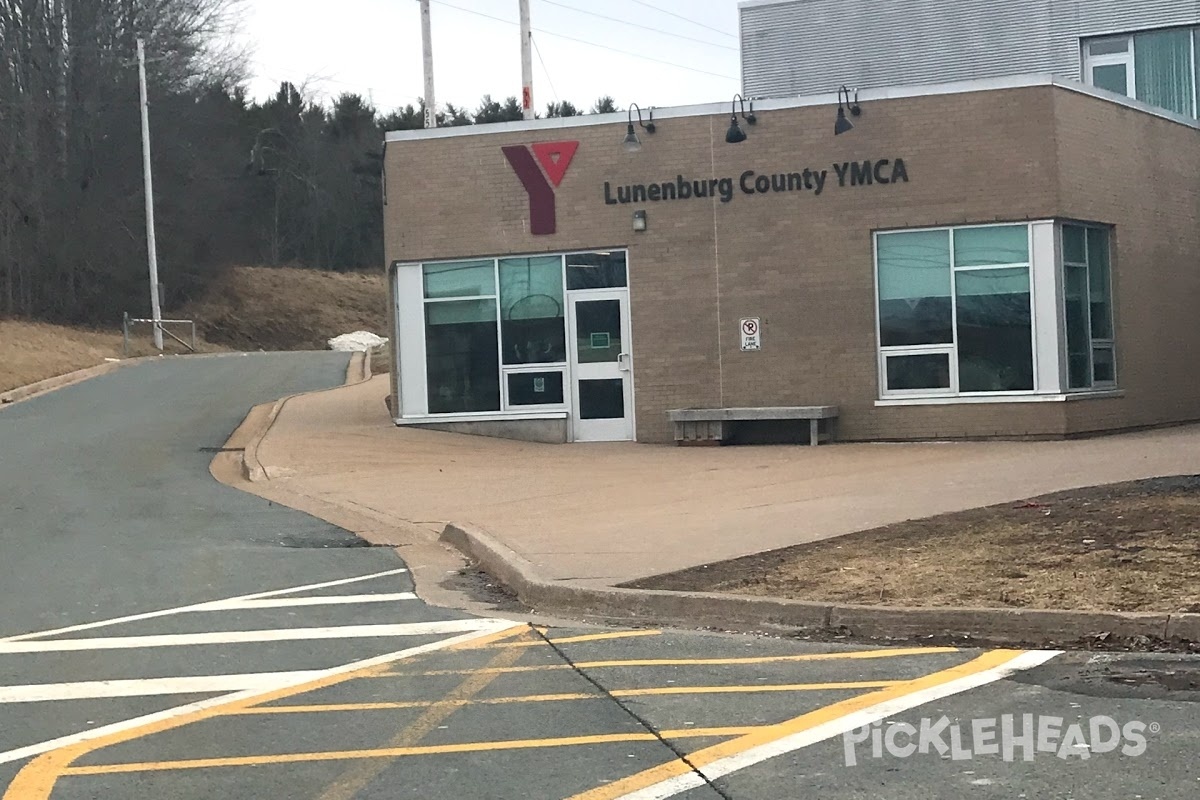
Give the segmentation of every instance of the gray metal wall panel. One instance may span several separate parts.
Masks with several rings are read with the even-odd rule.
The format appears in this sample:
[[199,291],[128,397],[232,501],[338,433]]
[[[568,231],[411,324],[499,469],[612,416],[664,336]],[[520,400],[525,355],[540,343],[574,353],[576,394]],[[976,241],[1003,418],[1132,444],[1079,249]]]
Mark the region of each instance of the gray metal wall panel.
[[1167,26],[1200,24],[1200,0],[901,0],[794,0],[775,4],[747,5],[740,8],[743,85],[746,96],[779,97],[831,92],[843,84],[858,88],[933,83],[1048,72],[1070,79],[1080,79],[1080,38]]

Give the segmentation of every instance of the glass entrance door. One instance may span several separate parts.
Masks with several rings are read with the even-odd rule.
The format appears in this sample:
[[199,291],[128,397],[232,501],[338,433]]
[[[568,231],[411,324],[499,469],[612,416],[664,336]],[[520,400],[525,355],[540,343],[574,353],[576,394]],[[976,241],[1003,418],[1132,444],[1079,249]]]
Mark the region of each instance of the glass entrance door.
[[572,371],[574,375],[572,397],[572,440],[577,441],[616,441],[633,439],[632,367],[627,289],[611,290],[590,290],[578,293],[569,293]]

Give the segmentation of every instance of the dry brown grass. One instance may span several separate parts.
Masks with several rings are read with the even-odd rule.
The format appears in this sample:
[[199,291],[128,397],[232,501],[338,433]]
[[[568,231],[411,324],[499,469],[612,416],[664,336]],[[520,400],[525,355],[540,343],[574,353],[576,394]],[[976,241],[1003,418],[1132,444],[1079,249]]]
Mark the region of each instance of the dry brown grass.
[[984,607],[1177,612],[1200,611],[1200,477],[1187,476],[1097,487],[1047,496],[1036,500],[943,515],[750,556],[638,581],[632,585],[642,588],[729,592],[828,602],[911,606]]
[[[290,268],[241,267],[226,271],[201,298],[165,316],[196,319],[198,330],[198,348],[201,352],[227,349],[258,350],[326,349],[328,338],[362,329],[383,334],[386,328],[385,285],[383,274],[342,274]],[[122,337],[118,325],[107,331],[14,320],[0,320],[0,392],[121,357]],[[129,355],[146,355],[153,352],[147,325],[136,328]],[[184,348],[167,338],[166,352],[186,352]],[[186,339],[183,331],[171,329]]]
[[199,329],[206,340],[241,350],[275,350],[326,349],[328,338],[362,329],[386,336],[386,293],[383,273],[335,273],[293,268],[239,267],[227,271],[209,288],[201,299],[188,304],[180,313],[185,317],[196,319]]

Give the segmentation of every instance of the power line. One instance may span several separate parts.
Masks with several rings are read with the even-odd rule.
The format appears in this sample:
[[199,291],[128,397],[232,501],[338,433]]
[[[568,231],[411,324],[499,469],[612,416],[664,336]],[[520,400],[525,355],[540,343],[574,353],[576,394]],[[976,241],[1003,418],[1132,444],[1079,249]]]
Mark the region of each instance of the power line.
[[554,86],[549,72],[535,40],[531,33],[530,38],[531,43],[546,76],[547,81],[550,86],[551,90],[556,102],[561,101]]
[[732,38],[737,38],[736,35],[724,30],[719,29],[697,21],[690,18],[651,4],[642,0],[631,0],[635,3],[667,15],[720,34]]
[[[573,37],[566,35],[537,28],[533,28],[534,31],[558,38],[618,53],[632,57],[710,76],[730,80],[734,79],[731,75],[715,73],[655,58],[638,53],[624,50]],[[512,25],[518,25],[519,23],[506,19],[454,5],[443,0],[432,0],[439,5],[482,17]]]
[[737,48],[667,31],[662,29],[644,25],[566,5],[552,0],[540,0],[545,4],[555,6],[590,16],[656,33],[727,50],[737,52]]

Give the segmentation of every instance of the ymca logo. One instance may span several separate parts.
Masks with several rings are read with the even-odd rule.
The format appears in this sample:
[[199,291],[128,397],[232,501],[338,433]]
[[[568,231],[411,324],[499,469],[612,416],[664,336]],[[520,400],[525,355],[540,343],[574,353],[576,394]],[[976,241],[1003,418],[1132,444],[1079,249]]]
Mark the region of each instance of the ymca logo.
[[535,235],[553,234],[556,230],[555,187],[559,186],[579,145],[579,141],[562,141],[509,146],[502,147],[503,153],[520,180],[529,198],[530,212],[530,232]]

